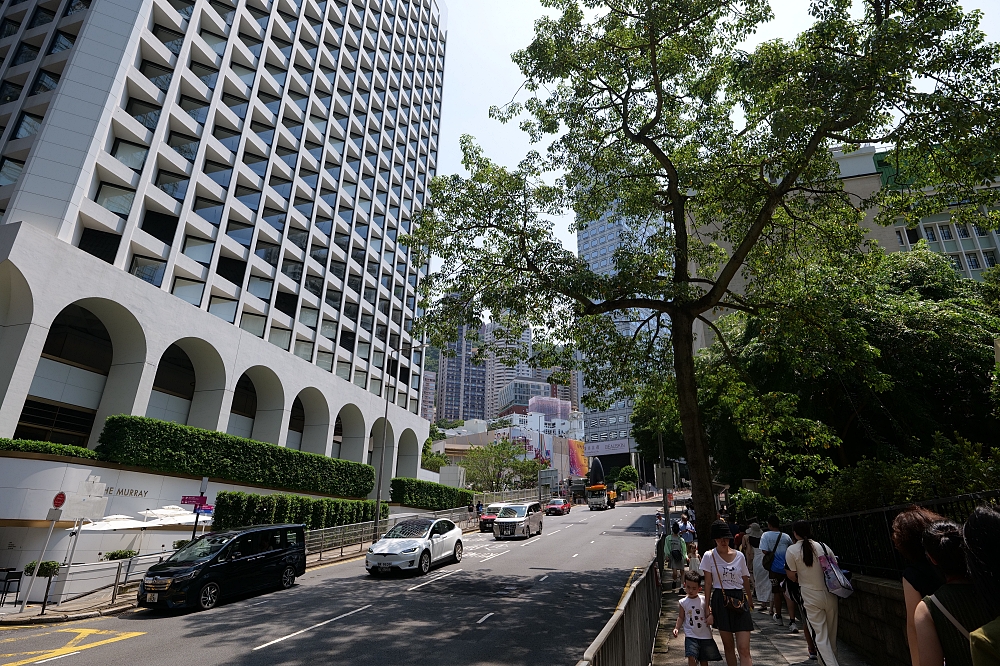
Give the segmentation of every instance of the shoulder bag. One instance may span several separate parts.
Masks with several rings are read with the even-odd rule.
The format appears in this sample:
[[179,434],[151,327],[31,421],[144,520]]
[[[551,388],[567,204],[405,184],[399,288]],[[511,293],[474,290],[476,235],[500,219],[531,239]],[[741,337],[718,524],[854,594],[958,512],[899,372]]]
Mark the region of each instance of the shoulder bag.
[[851,583],[840,568],[835,558],[831,557],[827,549],[826,545],[820,542],[824,555],[819,557],[820,563],[823,570],[824,580],[827,588],[829,592],[841,598],[848,598],[854,591]]
[[773,550],[766,551],[762,550],[763,554],[762,561],[762,565],[764,569],[770,571],[770,570],[775,558],[777,548],[780,541],[780,535],[773,546],[772,545]]
[[676,543],[682,540],[678,537],[671,535],[670,540],[670,554],[671,558],[678,561],[682,561],[683,557],[681,550],[681,543]]
[[725,601],[725,606],[728,610],[736,612],[749,612],[750,604],[742,585],[739,589],[740,594],[738,597],[728,594],[729,590],[723,586],[723,580],[719,571],[717,560],[718,556],[717,552],[714,548],[711,552],[714,566]]
[[934,594],[927,596],[927,600],[931,601],[938,609],[952,624],[966,640],[970,640],[970,633],[957,619],[952,613],[945,608],[943,604]]

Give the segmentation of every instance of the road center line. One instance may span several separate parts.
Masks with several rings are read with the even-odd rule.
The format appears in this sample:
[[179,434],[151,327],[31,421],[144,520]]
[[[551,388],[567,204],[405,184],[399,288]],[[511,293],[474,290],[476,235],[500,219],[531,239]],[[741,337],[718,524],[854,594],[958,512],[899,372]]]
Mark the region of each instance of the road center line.
[[357,613],[373,606],[370,604],[349,612],[348,612],[298,631],[254,648],[253,651],[258,650],[283,641],[319,627],[323,626],[332,622]]
[[543,582],[544,580],[548,578],[548,575],[544,575],[539,581],[539,582]]
[[578,552],[577,554],[575,554],[571,557],[576,558],[578,556]]
[[[460,568],[437,577],[433,579],[412,587],[408,588],[407,591],[412,591],[419,588],[429,584],[433,583],[462,571]],[[487,558],[484,558],[484,562]]]
[[494,613],[492,612],[485,615],[477,621],[477,624],[481,624],[490,617],[494,615]]
[[51,661],[78,654],[82,651],[77,651],[69,653],[49,658],[34,662],[35,663],[45,663]]
[[550,533],[551,534],[549,535],[554,534],[558,532],[562,530],[561,529],[557,529]]
[[592,544],[596,542],[592,540],[590,543]]

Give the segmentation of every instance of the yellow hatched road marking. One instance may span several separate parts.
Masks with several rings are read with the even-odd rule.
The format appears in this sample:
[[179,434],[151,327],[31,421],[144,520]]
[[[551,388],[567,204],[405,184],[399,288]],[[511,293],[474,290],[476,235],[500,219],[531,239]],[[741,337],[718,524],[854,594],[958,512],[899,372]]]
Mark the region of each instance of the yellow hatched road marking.
[[[5,657],[28,657],[19,661],[7,662],[2,666],[23,666],[56,657],[64,656],[84,650],[124,640],[145,634],[145,632],[120,632],[87,628],[73,628],[71,629],[61,629],[53,633],[68,633],[75,634],[64,646],[55,649],[19,652],[0,656]],[[88,643],[82,643],[86,638],[99,635],[107,635],[111,637]]]

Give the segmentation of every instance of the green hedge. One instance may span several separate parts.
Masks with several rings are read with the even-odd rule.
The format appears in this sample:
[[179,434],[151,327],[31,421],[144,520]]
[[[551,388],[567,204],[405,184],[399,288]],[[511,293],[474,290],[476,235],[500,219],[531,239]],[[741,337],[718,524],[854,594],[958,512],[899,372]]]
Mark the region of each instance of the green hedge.
[[471,491],[448,486],[438,483],[409,478],[392,478],[390,494],[391,501],[405,506],[433,510],[443,510],[466,506],[472,502],[474,496]]
[[93,459],[99,459],[98,454],[94,451],[83,447],[64,445],[41,441],[23,440],[15,440],[0,438],[0,450],[19,451]]
[[[235,527],[264,524],[303,523],[312,530],[374,520],[375,500],[314,499],[288,494],[277,494],[265,495],[239,492],[223,491],[217,494],[213,520],[213,530],[223,530]],[[380,513],[384,519],[389,516],[389,506],[383,502]]]
[[299,451],[222,433],[144,417],[116,415],[107,418],[96,452],[104,460],[151,469],[162,472],[214,477],[230,481],[257,484],[284,489],[353,497],[366,497],[375,486],[375,472],[372,466]]

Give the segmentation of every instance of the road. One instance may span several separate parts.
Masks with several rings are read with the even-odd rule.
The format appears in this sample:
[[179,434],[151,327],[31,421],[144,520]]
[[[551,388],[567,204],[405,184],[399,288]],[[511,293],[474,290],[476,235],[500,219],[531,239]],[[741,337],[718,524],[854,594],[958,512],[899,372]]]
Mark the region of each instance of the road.
[[293,588],[238,598],[207,612],[131,611],[118,616],[47,626],[0,630],[0,666],[59,662],[57,666],[156,666],[244,664],[253,666],[343,664],[525,665],[574,664],[610,617],[634,568],[646,565],[653,555],[653,504],[596,512],[578,508],[566,516],[545,517],[543,535],[526,541],[494,541],[491,535],[465,534],[463,562],[435,567],[428,576],[401,575],[372,578],[366,574],[362,558],[308,571]]

